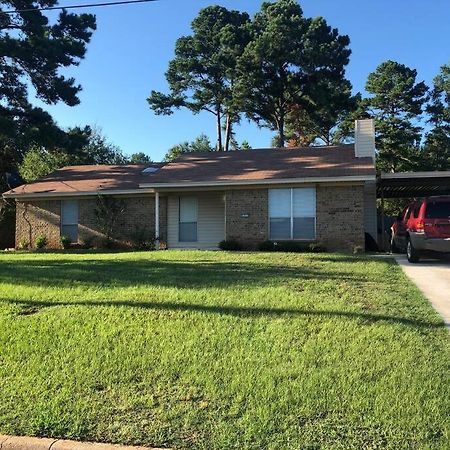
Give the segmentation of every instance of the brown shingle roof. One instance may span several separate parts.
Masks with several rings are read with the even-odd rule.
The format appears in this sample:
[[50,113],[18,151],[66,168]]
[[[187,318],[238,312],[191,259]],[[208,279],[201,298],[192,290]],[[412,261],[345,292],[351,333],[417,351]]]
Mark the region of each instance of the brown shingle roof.
[[18,195],[45,193],[61,193],[94,192],[111,189],[116,190],[121,190],[138,189],[140,184],[146,180],[145,175],[141,172],[148,167],[161,167],[163,164],[152,164],[143,165],[90,165],[68,166],[56,171],[49,175],[42,178],[35,182],[23,185],[5,193],[5,195],[11,194]]
[[374,163],[371,158],[357,158],[354,154],[354,144],[335,146],[293,148],[287,149],[263,149],[244,151],[201,153],[186,153],[172,163],[166,165],[157,172],[148,177],[147,183],[206,182],[225,181],[237,182],[250,180],[255,181],[294,178],[302,178],[331,177],[375,175]]
[[[173,162],[165,164],[69,166],[55,172],[33,183],[21,186],[4,194],[15,196],[31,194],[95,192],[102,190],[136,190],[142,185],[199,182],[250,182],[295,178],[308,178],[362,176],[375,176],[374,164],[371,158],[358,158],[354,156],[354,145],[347,145],[320,147],[309,147],[289,149],[264,149],[244,151],[201,153],[186,153]],[[149,166],[160,168],[154,173],[142,173]]]

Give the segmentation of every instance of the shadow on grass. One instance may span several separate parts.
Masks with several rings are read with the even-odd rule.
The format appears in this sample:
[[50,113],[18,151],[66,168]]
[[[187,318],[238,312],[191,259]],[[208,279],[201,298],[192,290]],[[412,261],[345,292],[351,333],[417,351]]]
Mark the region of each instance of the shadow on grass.
[[275,282],[303,279],[329,280],[362,282],[373,281],[370,275],[355,274],[350,270],[333,270],[327,267],[317,268],[305,265],[297,267],[285,267],[275,264],[243,262],[235,262],[199,260],[190,261],[166,260],[109,260],[95,259],[80,261],[63,259],[43,260],[16,260],[0,261],[0,283],[13,283],[19,285],[54,287],[68,287],[74,284],[89,285],[112,285],[116,287],[123,287],[140,285],[184,288],[221,287],[239,284],[248,286],[253,285],[263,286]]
[[14,304],[23,306],[23,310],[18,314],[27,315],[38,313],[40,309],[63,306],[106,307],[126,307],[162,311],[189,312],[235,316],[245,318],[278,317],[292,318],[304,316],[331,318],[357,319],[364,324],[371,324],[379,322],[384,322],[422,328],[442,328],[446,325],[441,321],[431,322],[410,318],[378,314],[330,310],[313,310],[290,308],[275,308],[222,305],[209,305],[167,302],[161,302],[111,301],[107,300],[101,301],[75,301],[71,302],[9,299],[0,299],[0,303]]

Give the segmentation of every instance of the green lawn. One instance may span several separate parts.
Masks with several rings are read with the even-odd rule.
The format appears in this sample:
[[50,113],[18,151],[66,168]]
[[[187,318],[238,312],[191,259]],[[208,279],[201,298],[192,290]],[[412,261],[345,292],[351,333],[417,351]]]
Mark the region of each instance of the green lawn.
[[61,437],[182,448],[221,449],[296,449],[312,448],[355,449],[450,448],[450,335],[424,298],[391,260],[330,254],[235,253],[188,251],[86,254],[0,254],[0,433]]

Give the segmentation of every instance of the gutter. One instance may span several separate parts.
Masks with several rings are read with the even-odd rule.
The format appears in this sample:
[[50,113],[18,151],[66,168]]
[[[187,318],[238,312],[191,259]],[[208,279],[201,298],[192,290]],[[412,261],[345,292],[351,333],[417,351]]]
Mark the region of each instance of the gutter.
[[60,192],[46,192],[24,193],[8,193],[2,194],[3,198],[12,198],[24,200],[40,198],[80,197],[96,196],[101,195],[122,195],[147,194],[153,194],[155,189],[149,189],[147,188],[143,189],[139,188],[137,189],[118,190],[114,190],[108,189],[109,190],[86,191]]
[[178,188],[201,187],[234,186],[245,186],[285,184],[307,184],[316,183],[339,182],[351,182],[374,181],[377,179],[375,173],[372,175],[359,175],[335,177],[316,177],[294,178],[274,179],[252,180],[243,180],[231,181],[227,180],[221,181],[198,181],[185,181],[173,183],[142,183],[138,186],[141,188],[151,188],[155,189],[166,188]]
[[333,182],[356,182],[375,181],[377,176],[373,175],[359,175],[336,177],[314,177],[296,178],[274,179],[252,180],[242,180],[232,181],[228,180],[220,181],[198,181],[170,183],[141,183],[137,189],[117,190],[109,189],[93,191],[52,192],[16,193],[7,193],[3,194],[3,198],[13,198],[23,200],[27,200],[43,198],[53,198],[82,197],[102,195],[127,195],[154,194],[157,190],[166,188],[170,189],[179,188],[211,188],[241,186],[239,187],[252,186],[283,185],[294,184],[328,183]]

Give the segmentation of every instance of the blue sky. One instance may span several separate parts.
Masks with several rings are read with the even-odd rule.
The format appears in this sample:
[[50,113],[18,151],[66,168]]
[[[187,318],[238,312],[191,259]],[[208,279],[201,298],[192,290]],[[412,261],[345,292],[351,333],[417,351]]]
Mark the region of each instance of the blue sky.
[[[83,87],[80,106],[71,107],[61,104],[50,106],[35,102],[49,111],[61,127],[90,124],[100,127],[111,142],[115,143],[127,154],[142,151],[156,161],[162,159],[168,148],[177,143],[194,138],[204,132],[215,142],[215,124],[213,116],[207,113],[196,115],[180,109],[170,116],[157,116],[149,109],[146,99],[152,89],[168,91],[164,75],[169,61],[173,56],[174,44],[178,37],[189,33],[191,22],[201,8],[213,4],[219,4],[231,9],[245,10],[253,15],[259,9],[262,1],[250,0],[226,0],[217,2],[204,0],[160,0],[152,3],[92,9],[97,17],[97,29],[89,46],[86,57],[79,66],[68,71]],[[358,1],[352,0],[304,0],[300,2],[306,16],[323,16],[331,26],[338,28],[341,34],[349,34],[351,41],[352,56],[346,72],[356,91],[363,91],[366,78],[382,61],[392,59],[417,69],[419,79],[430,84],[442,64],[450,62],[450,0],[395,0]],[[273,132],[258,128],[244,119],[237,131],[237,141],[248,140],[253,148],[269,146]],[[61,0],[59,4],[74,4],[68,0]]]

